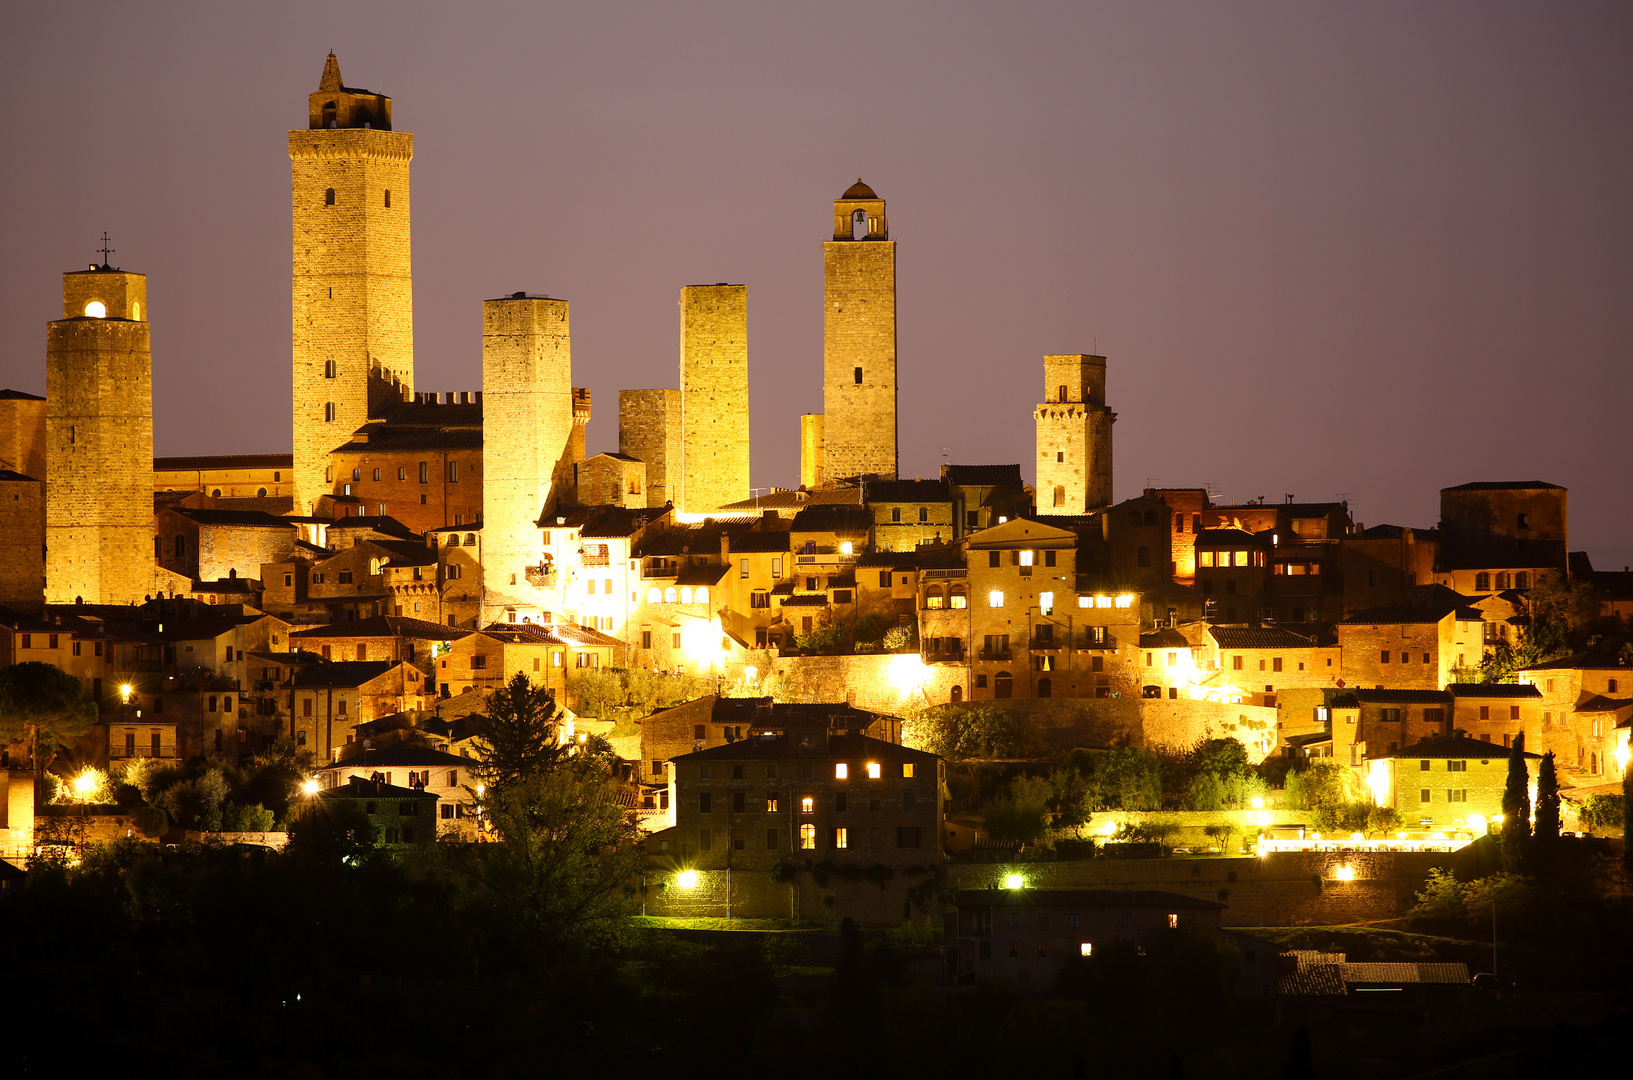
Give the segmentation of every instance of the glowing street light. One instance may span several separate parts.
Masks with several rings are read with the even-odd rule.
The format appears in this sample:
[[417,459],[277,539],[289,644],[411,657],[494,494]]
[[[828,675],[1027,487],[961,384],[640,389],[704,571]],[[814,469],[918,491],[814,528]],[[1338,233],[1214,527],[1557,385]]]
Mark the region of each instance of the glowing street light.
[[1355,876],[1353,867],[1346,865],[1341,865],[1334,870],[1334,879],[1340,881],[1353,881]]
[[128,704],[133,690],[133,686],[127,683],[120,686],[119,691],[122,699],[122,703]]
[[91,770],[87,769],[79,773],[71,782],[76,795],[82,799],[87,799],[99,787],[99,777]]
[[1023,875],[1016,873],[1012,873],[1005,876],[1004,881],[1004,888],[1012,890],[1016,890],[1024,888],[1026,883]]
[[310,796],[316,795],[319,791],[320,787],[319,782],[315,779],[308,779],[302,785],[302,791],[305,795]]
[[698,883],[698,873],[694,870],[684,870],[676,875],[675,879],[675,885],[680,888],[685,889],[691,889],[696,887]]
[[1264,806],[1264,801],[1262,797],[1254,797],[1251,802],[1253,809],[1258,810],[1262,810]]

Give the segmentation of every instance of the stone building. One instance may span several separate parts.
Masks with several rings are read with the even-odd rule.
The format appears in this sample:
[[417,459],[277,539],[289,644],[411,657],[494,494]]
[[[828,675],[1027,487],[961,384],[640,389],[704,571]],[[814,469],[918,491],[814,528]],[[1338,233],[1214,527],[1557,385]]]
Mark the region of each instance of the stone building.
[[802,414],[800,418],[800,487],[806,489],[814,489],[822,483],[824,475],[825,426],[823,413],[813,414]]
[[950,486],[944,479],[869,481],[863,485],[863,499],[873,515],[872,541],[876,549],[886,552],[912,552],[918,545],[952,540],[955,535],[953,504]]
[[482,520],[484,512],[484,405],[482,392],[418,393],[412,401],[393,406],[386,414],[345,435],[331,449],[324,469],[325,491],[312,513],[334,519],[357,516],[396,518],[412,536],[447,526],[470,526]]
[[8,469],[0,469],[0,605],[31,611],[40,611],[44,601],[46,570],[46,533],[45,484],[43,480]]
[[895,479],[898,467],[895,249],[889,235],[884,201],[860,180],[834,202],[834,239],[824,243],[824,389],[822,482],[864,477]]
[[1343,539],[1339,554],[1338,572],[1342,585],[1342,601],[1345,614],[1354,614],[1364,609],[1408,603],[1411,589],[1432,582],[1439,549],[1439,532],[1392,525],[1378,525],[1358,531]]
[[1347,685],[1442,690],[1454,677],[1454,669],[1476,667],[1483,657],[1483,622],[1478,611],[1466,608],[1426,607],[1399,605],[1358,612],[1335,626],[1342,654],[1343,678]]
[[620,390],[619,401],[619,453],[645,463],[645,507],[661,507],[670,502],[679,503],[681,456],[681,391],[674,389]]
[[298,748],[305,748],[319,761],[338,761],[347,743],[352,742],[355,725],[394,713],[425,708],[432,704],[424,675],[410,663],[383,661],[338,661],[295,669],[283,692],[287,695],[288,735]]
[[649,783],[667,783],[669,761],[686,754],[734,744],[757,730],[779,729],[789,723],[831,727],[856,732],[887,743],[901,742],[901,719],[841,703],[774,703],[771,698],[732,698],[708,695],[642,717],[640,775]]
[[324,479],[330,451],[383,410],[412,396],[414,379],[409,165],[413,155],[413,135],[393,130],[390,97],[344,86],[336,58],[330,53],[317,91],[309,96],[308,129],[289,131],[288,144],[292,168],[293,246],[293,386],[294,496],[297,513],[309,513],[331,484]]
[[749,496],[750,458],[746,285],[688,285],[681,291],[681,486],[676,505],[682,513],[707,513]]
[[64,274],[64,316],[48,325],[46,427],[46,603],[139,604],[156,589],[152,546],[152,370],[145,276],[103,265]]
[[1487,684],[1451,683],[1446,688],[1453,698],[1452,729],[1473,738],[1507,747],[1511,746],[1514,738],[1526,732],[1541,732],[1542,695],[1536,687],[1524,684]]
[[13,389],[0,390],[0,470],[18,473],[43,481],[46,468],[46,398]]
[[239,511],[208,509],[166,508],[154,516],[153,557],[161,567],[195,580],[211,580],[230,577],[258,578],[264,564],[285,562],[294,556],[298,540],[295,527],[286,519],[258,511]]
[[1152,488],[1149,493],[1163,499],[1172,517],[1172,533],[1170,543],[1170,566],[1172,579],[1175,583],[1188,586],[1194,584],[1196,565],[1195,541],[1204,528],[1205,516],[1212,505],[1207,489],[1201,488]]
[[1049,355],[1044,358],[1045,401],[1034,409],[1036,425],[1038,511],[1047,514],[1080,514],[1112,504],[1112,425],[1116,417],[1105,404],[1106,357],[1082,354]]
[[1053,696],[1060,650],[1078,644],[1072,638],[1077,608],[1076,533],[1041,521],[1018,519],[974,533],[967,539],[970,610],[970,663],[973,679],[971,700]]
[[376,832],[381,843],[400,850],[429,846],[436,841],[438,833],[437,794],[420,787],[409,788],[378,780],[352,776],[334,786],[320,791],[297,810],[300,815],[330,813],[335,806],[344,805],[361,812]]
[[1219,674],[1208,682],[1233,687],[1232,699],[1272,707],[1291,689],[1324,689],[1338,686],[1341,675],[1340,649],[1330,636],[1324,641],[1281,628],[1209,626],[1197,658],[1199,666]]
[[[217,501],[238,499],[279,500],[281,513],[293,509],[293,485],[292,458],[291,454],[264,454],[260,455],[212,455],[156,458],[154,462],[154,491],[200,491]],[[273,510],[272,505],[224,508]]]
[[643,462],[631,456],[620,453],[600,453],[575,464],[575,487],[578,499],[586,506],[647,507],[645,478],[646,468]]
[[[1511,753],[1484,741],[1459,735],[1448,735],[1403,746],[1397,751],[1375,756],[1368,766],[1368,782],[1375,804],[1395,808],[1404,825],[1447,831],[1467,830],[1483,836],[1484,824],[1470,820],[1477,817],[1490,824],[1500,815]],[[1528,776],[1534,784],[1541,755],[1525,751]]]

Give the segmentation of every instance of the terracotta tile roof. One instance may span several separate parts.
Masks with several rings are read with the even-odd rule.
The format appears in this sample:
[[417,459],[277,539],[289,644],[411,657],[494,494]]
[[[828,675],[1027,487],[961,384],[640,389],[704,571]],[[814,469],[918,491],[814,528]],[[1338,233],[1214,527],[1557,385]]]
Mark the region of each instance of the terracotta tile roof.
[[1282,973],[1278,979],[1278,994],[1284,996],[1345,996],[1348,992],[1340,964],[1320,964],[1306,967],[1302,965],[1293,971]]
[[292,640],[322,639],[326,638],[403,637],[425,640],[450,641],[466,636],[469,631],[418,619],[396,616],[376,616],[371,618],[330,624],[294,632],[289,635]]
[[1241,650],[1258,649],[1294,649],[1315,647],[1315,639],[1283,629],[1268,627],[1239,627],[1211,626],[1208,632],[1220,648]]
[[948,464],[942,466],[941,474],[943,479],[956,486],[1023,486],[1019,464],[1001,465],[960,465]]
[[1498,698],[1509,699],[1532,698],[1540,699],[1541,693],[1535,686],[1524,684],[1465,684],[1451,683],[1445,688],[1456,698]]
[[[1511,749],[1462,735],[1452,735],[1428,739],[1404,747],[1397,751],[1376,756],[1381,759],[1424,759],[1471,758],[1484,760],[1505,759],[1511,755]],[[1525,751],[1524,757],[1538,759],[1541,755]]]
[[1449,705],[1453,702],[1451,695],[1445,691],[1375,688],[1367,689],[1358,688],[1353,691],[1358,702],[1376,704],[1416,704]]
[[171,512],[187,518],[200,525],[263,528],[294,529],[293,524],[286,519],[261,511],[213,509],[196,509],[181,507],[170,507]]
[[731,554],[770,553],[785,552],[789,550],[789,533],[785,531],[766,531],[757,530],[738,534],[732,538],[730,548]]
[[920,480],[899,479],[892,481],[865,481],[862,490],[864,503],[915,503],[950,502],[952,498],[949,482],[944,479]]
[[776,489],[768,494],[728,504],[719,509],[724,512],[752,513],[765,510],[799,509],[815,505],[837,505],[858,506],[862,504],[862,489],[858,487],[835,487],[808,490]]
[[398,665],[390,661],[336,661],[295,671],[286,686],[298,689],[335,688],[348,688],[360,686],[386,673]]

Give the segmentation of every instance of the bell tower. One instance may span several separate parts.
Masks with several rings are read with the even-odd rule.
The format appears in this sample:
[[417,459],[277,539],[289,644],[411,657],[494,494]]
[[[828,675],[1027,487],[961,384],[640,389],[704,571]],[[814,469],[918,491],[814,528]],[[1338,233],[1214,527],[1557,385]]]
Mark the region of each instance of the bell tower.
[[1117,415],[1105,405],[1106,357],[1086,354],[1061,354],[1045,356],[1045,400],[1035,408],[1037,459],[1037,510],[1044,514],[1082,514],[1112,503],[1112,425]]
[[884,200],[859,179],[834,204],[834,239],[823,244],[825,271],[824,326],[824,407],[821,482],[863,476],[894,479],[898,470],[895,271],[894,242],[890,240]]
[[46,422],[46,603],[140,604],[154,588],[153,501],[152,372],[145,275],[121,271],[104,263],[64,275],[64,318],[48,324]]
[[288,132],[292,175],[293,260],[292,291],[294,493],[296,513],[310,513],[317,498],[333,489],[326,477],[329,451],[346,442],[357,428],[413,395],[413,326],[410,239],[412,135],[393,131],[391,97],[343,85],[336,56],[328,56],[318,91],[309,96],[309,128]]

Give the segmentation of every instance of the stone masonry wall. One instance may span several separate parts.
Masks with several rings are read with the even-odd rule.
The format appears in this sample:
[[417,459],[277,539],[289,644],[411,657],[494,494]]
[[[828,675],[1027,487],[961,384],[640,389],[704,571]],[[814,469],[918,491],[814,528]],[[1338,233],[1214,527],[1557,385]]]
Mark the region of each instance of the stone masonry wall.
[[26,397],[0,397],[0,469],[19,473],[39,481],[45,481],[45,426],[46,404],[44,398]]
[[825,242],[824,365],[824,478],[832,480],[867,474],[894,478],[897,473],[897,414],[895,244],[890,240],[871,239]]
[[816,488],[824,480],[825,422],[824,414],[802,414],[800,421],[800,485],[808,489]]
[[[333,488],[324,478],[328,452],[347,440],[389,396],[412,396],[413,368],[410,165],[413,151],[412,134],[372,129],[289,131],[293,207],[292,349],[295,502],[297,513],[309,513],[317,498]],[[336,192],[330,205],[327,190]]]
[[40,612],[44,600],[45,578],[45,485],[43,480],[21,479],[0,482],[0,604],[28,611]]
[[749,497],[750,459],[746,285],[721,285],[684,286],[681,295],[682,490],[677,508],[684,513],[705,513]]
[[676,389],[642,389],[619,391],[619,452],[641,460],[646,466],[646,507],[661,507],[670,501],[679,502],[681,451],[681,391]]

